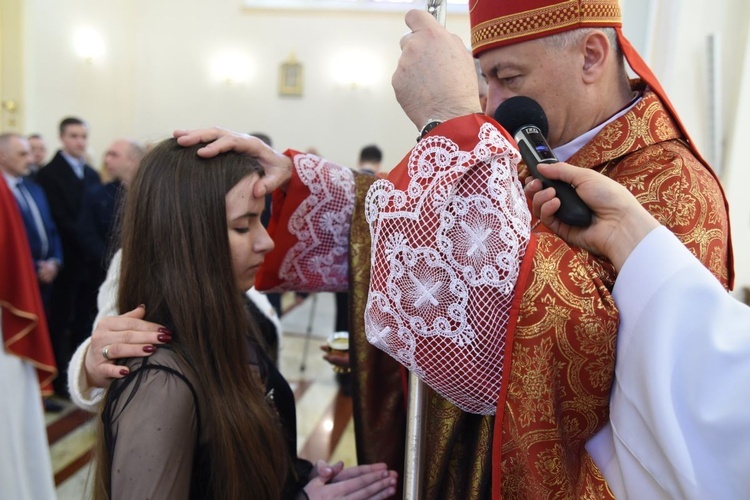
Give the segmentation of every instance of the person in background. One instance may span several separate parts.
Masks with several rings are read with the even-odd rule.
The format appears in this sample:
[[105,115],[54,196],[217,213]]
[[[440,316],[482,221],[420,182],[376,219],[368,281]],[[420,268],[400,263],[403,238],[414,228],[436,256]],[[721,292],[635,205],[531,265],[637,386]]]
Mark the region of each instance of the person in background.
[[41,169],[45,164],[47,154],[47,150],[45,142],[43,138],[40,134],[35,133],[29,135],[27,138],[31,148],[32,162],[29,175],[34,178],[39,169]]
[[358,170],[363,173],[366,173],[380,177],[386,176],[381,171],[382,161],[383,155],[381,149],[375,145],[369,145],[362,148],[359,155],[358,166]]
[[108,388],[99,423],[94,498],[267,498],[272,499],[387,498],[395,492],[396,477],[383,463],[342,469],[341,463],[331,466],[320,461],[317,467],[297,457],[295,412],[293,392],[269,358],[257,330],[256,318],[244,307],[243,293],[252,286],[257,270],[274,244],[259,220],[265,201],[251,192],[263,171],[255,161],[234,152],[208,160],[197,157],[195,148],[181,148],[173,138],[156,146],[144,159],[129,192],[122,225],[122,256],[118,300],[119,309],[145,312],[145,319],[165,325],[161,332],[173,338],[150,357],[126,359],[120,369],[129,373]]
[[46,427],[40,398],[52,393],[51,382],[57,372],[41,299],[36,283],[37,277],[30,255],[30,250],[23,221],[15,197],[4,181],[0,181],[0,332],[3,342],[0,352],[0,447],[0,499],[37,500],[55,498],[55,486],[46,433]]
[[118,218],[118,212],[123,194],[130,184],[145,153],[145,148],[139,143],[131,139],[116,139],[108,148],[104,158],[104,167],[112,181],[105,184],[91,184],[84,190],[77,222],[78,240],[89,258],[100,264],[100,275],[97,286],[104,280],[104,271],[108,265],[108,257],[117,247],[113,239],[116,235],[115,225]]
[[[63,258],[61,241],[44,192],[34,181],[29,172],[32,159],[28,141],[21,135],[12,133],[0,134],[0,171],[16,199],[24,224],[31,257],[36,271],[38,287],[44,309],[45,320],[50,317],[53,286],[63,262]],[[62,411],[63,405],[46,396],[44,402],[45,411],[52,412]]]
[[750,307],[732,298],[715,278],[676,237],[643,208],[626,188],[595,172],[561,163],[539,166],[544,176],[576,186],[576,192],[594,212],[593,224],[584,228],[569,227],[554,216],[560,205],[553,188],[543,190],[540,180],[528,182],[526,191],[533,199],[533,210],[543,223],[566,241],[610,260],[618,273],[612,294],[620,312],[614,385],[608,422],[592,440],[592,454],[615,498],[741,498],[750,487],[746,466],[750,461],[750,406],[746,395],[750,393]]
[[61,121],[59,128],[62,147],[50,162],[37,173],[36,181],[43,188],[60,235],[65,263],[53,285],[49,322],[50,333],[61,375],[55,382],[55,393],[64,397],[68,396],[65,371],[74,348],[88,336],[96,310],[96,296],[101,265],[89,257],[81,243],[77,229],[77,221],[84,193],[87,187],[100,184],[99,174],[85,162],[89,128],[83,120],[69,116]]
[[62,244],[44,192],[32,179],[28,177],[32,160],[28,141],[22,135],[11,133],[0,134],[0,169],[8,186],[15,195],[24,223],[33,261],[35,265],[39,287],[46,315],[50,315],[50,306],[53,284],[63,263]]

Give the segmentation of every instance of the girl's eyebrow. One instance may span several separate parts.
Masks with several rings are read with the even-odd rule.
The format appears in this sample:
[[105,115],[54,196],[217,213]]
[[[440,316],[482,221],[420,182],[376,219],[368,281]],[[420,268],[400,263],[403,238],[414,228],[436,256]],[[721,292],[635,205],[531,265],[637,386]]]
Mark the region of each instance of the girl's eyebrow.
[[238,219],[257,217],[259,216],[259,214],[255,212],[247,212],[243,214],[235,217],[231,219],[233,221],[240,220]]

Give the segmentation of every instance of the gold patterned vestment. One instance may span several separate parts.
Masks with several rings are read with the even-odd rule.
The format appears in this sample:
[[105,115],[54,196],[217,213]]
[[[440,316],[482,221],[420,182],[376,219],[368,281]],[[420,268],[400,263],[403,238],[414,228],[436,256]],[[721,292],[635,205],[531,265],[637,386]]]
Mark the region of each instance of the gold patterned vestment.
[[[610,295],[615,277],[611,264],[578,249],[570,248],[540,225],[534,231],[536,244],[513,339],[511,364],[501,424],[493,417],[467,414],[429,390],[425,437],[426,476],[423,488],[427,498],[489,498],[500,481],[494,496],[506,498],[610,498],[610,491],[583,446],[608,419],[608,403],[613,374],[618,316]],[[727,288],[733,278],[727,209],[724,195],[713,173],[696,158],[656,95],[646,89],[642,100],[630,111],[602,129],[598,135],[570,159],[569,163],[599,171],[627,187],[657,220],[674,232]],[[362,320],[367,292],[369,255],[367,223],[355,213],[352,224],[351,281],[352,285],[353,363],[355,370],[355,412],[359,463],[386,461],[392,466],[402,463],[405,414],[402,367],[366,342]],[[450,136],[449,121],[434,132]]]
[[[609,393],[613,378],[618,315],[610,294],[615,276],[609,263],[570,246],[541,226],[535,226],[515,290],[520,299],[515,327],[497,335],[505,335],[510,355],[505,366],[497,416],[467,414],[433,391],[428,391],[425,425],[425,498],[443,499],[516,498],[611,498],[603,478],[583,446],[607,422]],[[676,234],[726,287],[732,282],[731,248],[725,197],[713,173],[700,162],[683,139],[676,125],[656,95],[646,89],[641,100],[628,112],[605,127],[568,162],[599,171],[626,186],[657,219]],[[370,235],[362,203],[373,179],[363,176],[353,176],[354,207],[349,238],[349,278],[351,294],[351,348],[354,379],[354,416],[359,463],[385,462],[401,471],[403,466],[406,402],[404,369],[396,361],[367,343],[364,332],[364,314],[370,277]],[[460,149],[468,152],[477,144],[467,140],[479,120],[454,119],[439,126],[429,134],[453,138]],[[287,225],[289,217],[275,200],[278,227]],[[295,207],[304,202],[290,189],[287,206]],[[265,289],[280,284],[272,279],[265,285],[262,271],[258,286]],[[282,264],[280,259],[270,254],[266,261],[274,268]],[[309,161],[292,152],[296,164]]]

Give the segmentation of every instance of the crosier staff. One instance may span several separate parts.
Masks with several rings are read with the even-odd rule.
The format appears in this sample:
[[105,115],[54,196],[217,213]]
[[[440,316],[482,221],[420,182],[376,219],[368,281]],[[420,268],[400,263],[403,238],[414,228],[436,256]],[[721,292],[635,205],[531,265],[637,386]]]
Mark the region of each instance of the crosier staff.
[[[422,495],[424,448],[422,441],[424,430],[424,411],[426,404],[426,386],[413,372],[409,372],[407,420],[404,468],[404,498],[412,500],[420,500]],[[445,26],[446,0],[427,0],[426,5],[427,10],[441,25]]]

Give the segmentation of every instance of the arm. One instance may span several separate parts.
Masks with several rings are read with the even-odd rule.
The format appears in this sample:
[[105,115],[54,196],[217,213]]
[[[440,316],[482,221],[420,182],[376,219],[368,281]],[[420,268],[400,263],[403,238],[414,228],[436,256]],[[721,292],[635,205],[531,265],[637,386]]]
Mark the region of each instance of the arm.
[[38,263],[38,275],[41,283],[52,283],[56,277],[63,262],[62,245],[57,227],[52,216],[47,199],[42,188],[32,181],[27,181],[27,186],[31,192],[36,202],[41,215],[47,237],[49,246],[48,255],[47,259]]
[[392,78],[392,84],[398,101],[407,115],[419,130],[430,120],[445,121],[456,117],[482,112],[479,97],[477,77],[473,59],[460,37],[450,33],[444,28],[428,12],[421,10],[413,10],[406,13],[405,21],[411,32],[402,37],[400,43],[402,51],[397,68]]
[[290,151],[280,154],[255,137],[216,128],[191,131],[176,131],[175,136],[181,145],[188,146],[203,142],[210,143],[198,151],[199,156],[209,157],[231,150],[240,152],[259,160],[266,174],[260,182],[256,183],[255,196],[262,196],[273,189],[272,219],[268,229],[276,244],[276,249],[268,255],[256,281],[258,290],[337,291],[346,289],[348,240],[349,228],[354,200],[354,175],[350,169],[334,164],[314,155]]
[[[116,363],[117,359],[147,356],[154,352],[154,345],[171,341],[171,334],[160,325],[144,321],[145,309],[140,307],[119,316],[116,303],[121,255],[119,250],[113,257],[104,282],[100,287],[97,300],[98,312],[91,337],[78,347],[70,362],[68,372],[68,385],[71,398],[76,405],[88,411],[95,412],[104,394],[103,388],[107,387],[111,379],[121,378],[129,373],[128,367]],[[109,361],[103,357],[103,349],[108,346]]]
[[348,168],[333,164],[317,156],[287,151],[293,162],[293,173],[286,192],[274,191],[271,219],[268,229],[277,246],[268,254],[256,280],[257,285],[260,290],[345,291],[348,283],[348,256],[349,232],[354,201],[354,173]]
[[[500,389],[505,335],[513,330],[513,307],[524,286],[516,286],[523,274],[521,269],[530,239],[530,216],[522,188],[515,172],[519,157],[512,145],[489,117],[474,114],[445,121],[419,143],[389,175],[388,179],[375,182],[369,190],[363,207],[371,236],[371,272],[365,317],[367,340],[419,375],[424,382],[464,411],[481,414],[495,414]],[[485,334],[496,330],[497,335]]]
[[657,483],[666,496],[674,498],[734,498],[743,495],[750,485],[745,465],[750,463],[750,451],[746,445],[750,436],[750,410],[743,395],[748,394],[750,374],[750,309],[729,296],[715,277],[667,229],[659,228],[646,235],[624,263],[613,293],[621,314],[617,350],[616,379],[610,404],[613,447],[628,498],[655,497],[638,486]]

